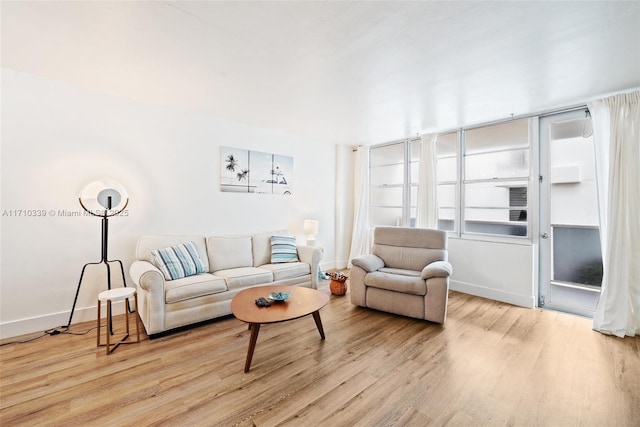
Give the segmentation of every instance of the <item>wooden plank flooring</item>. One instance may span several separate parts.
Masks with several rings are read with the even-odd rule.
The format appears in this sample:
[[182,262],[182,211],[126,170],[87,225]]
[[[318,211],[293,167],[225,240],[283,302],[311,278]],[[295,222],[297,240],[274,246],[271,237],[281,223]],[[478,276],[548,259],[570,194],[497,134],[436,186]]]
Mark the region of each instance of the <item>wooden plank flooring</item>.
[[[66,425],[121,426],[161,425],[172,426],[428,426],[504,426],[640,426],[640,338],[619,339],[594,332],[588,319],[550,311],[525,309],[451,291],[447,323],[443,326],[352,306],[348,297],[334,297],[321,313],[327,340],[321,342],[312,317],[262,327],[249,374],[242,372],[250,333],[245,324],[231,317],[152,340],[120,347],[109,356],[95,346],[95,330],[81,336],[64,334],[48,336],[26,344],[11,344],[0,347],[1,377],[0,422],[2,426]],[[73,326],[76,332],[94,327],[91,322]],[[123,316],[118,316],[116,327],[123,325]],[[327,281],[320,290],[328,293]]]

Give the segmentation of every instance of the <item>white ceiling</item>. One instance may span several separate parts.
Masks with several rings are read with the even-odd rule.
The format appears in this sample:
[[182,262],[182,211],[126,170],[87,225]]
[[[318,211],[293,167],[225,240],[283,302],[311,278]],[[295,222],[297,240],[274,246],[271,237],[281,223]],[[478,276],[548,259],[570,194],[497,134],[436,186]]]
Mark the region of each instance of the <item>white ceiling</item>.
[[2,66],[161,105],[166,105],[258,126],[280,130],[333,143],[377,143],[426,132],[441,131],[584,102],[606,94],[640,86],[640,2],[357,2],[353,1],[259,2],[170,1],[114,2],[1,2]]

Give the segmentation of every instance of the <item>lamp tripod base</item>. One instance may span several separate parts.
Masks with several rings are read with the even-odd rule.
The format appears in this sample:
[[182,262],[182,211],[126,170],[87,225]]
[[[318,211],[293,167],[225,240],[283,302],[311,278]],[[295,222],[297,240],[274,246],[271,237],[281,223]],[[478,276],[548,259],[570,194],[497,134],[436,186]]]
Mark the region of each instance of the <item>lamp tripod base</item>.
[[[120,271],[122,276],[123,286],[126,287],[126,282],[123,264],[120,260],[107,260],[105,259],[98,262],[89,263],[85,264],[82,269],[80,278],[78,283],[76,292],[69,319],[67,324],[65,328],[68,330],[71,324],[80,290],[84,275],[87,267],[91,265],[99,265],[104,264],[107,269],[107,289],[110,290],[111,288],[111,268],[110,263],[119,263]],[[110,333],[112,333],[112,325],[110,320],[109,329]],[[130,307],[126,307],[129,313],[133,313]]]
[[[126,280],[122,261],[118,260],[108,260],[108,218],[105,210],[105,214],[102,218],[102,242],[101,246],[102,252],[102,256],[100,262],[86,263],[82,269],[75,296],[70,315],[66,328],[68,330],[71,324],[77,301],[83,278],[87,267],[91,265],[98,265],[105,264],[107,271],[107,287],[109,291],[111,288],[111,268],[110,263],[119,263],[123,286],[126,287]],[[113,334],[111,319],[109,319],[109,333]],[[134,313],[129,306],[126,307],[129,313]]]

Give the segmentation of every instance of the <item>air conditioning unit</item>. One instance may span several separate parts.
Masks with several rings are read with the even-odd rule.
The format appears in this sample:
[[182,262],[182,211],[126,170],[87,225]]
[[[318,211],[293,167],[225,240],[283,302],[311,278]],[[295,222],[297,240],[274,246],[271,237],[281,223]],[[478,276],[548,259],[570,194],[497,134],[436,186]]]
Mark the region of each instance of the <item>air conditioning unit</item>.
[[579,165],[566,165],[562,166],[553,166],[551,169],[551,184],[564,184],[577,183],[581,182],[581,171]]

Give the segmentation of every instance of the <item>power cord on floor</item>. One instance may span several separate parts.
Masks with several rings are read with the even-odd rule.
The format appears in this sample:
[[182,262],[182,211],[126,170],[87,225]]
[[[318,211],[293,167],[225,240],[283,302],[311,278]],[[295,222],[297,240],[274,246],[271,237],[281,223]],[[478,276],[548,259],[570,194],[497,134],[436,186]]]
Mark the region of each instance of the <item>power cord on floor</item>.
[[[0,344],[0,346],[4,346],[14,344],[23,344],[31,342],[37,340],[46,336],[52,336],[61,334],[74,335],[79,336],[87,334],[93,330],[97,329],[97,325],[83,332],[76,332],[72,331],[66,326],[61,326],[56,328],[45,330],[41,335],[22,341],[12,341]],[[106,325],[102,325],[102,327],[106,327]]]
[[22,344],[31,342],[41,338],[48,335],[47,333],[43,333],[42,335],[26,340],[22,341],[13,341],[5,343],[0,344],[0,346],[3,346],[13,344]]
[[68,327],[66,326],[60,326],[60,327],[52,329],[46,330],[44,332],[45,334],[50,335],[57,335],[63,333],[68,330]]
[[[77,336],[81,335],[85,335],[91,331],[97,329],[97,326],[95,326],[83,332],[76,332],[70,331],[60,332],[63,333],[71,335],[77,335]],[[107,326],[108,325],[104,324],[100,327],[106,328]]]

